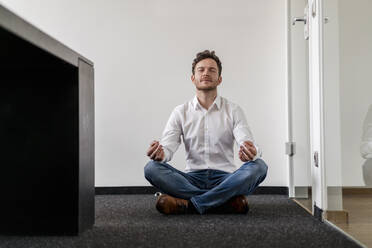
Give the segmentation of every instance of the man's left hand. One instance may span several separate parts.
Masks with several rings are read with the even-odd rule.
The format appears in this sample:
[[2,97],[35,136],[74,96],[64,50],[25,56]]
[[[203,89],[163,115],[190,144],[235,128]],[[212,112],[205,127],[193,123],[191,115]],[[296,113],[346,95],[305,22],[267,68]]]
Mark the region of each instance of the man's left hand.
[[246,162],[251,160],[256,156],[257,152],[257,151],[255,147],[251,141],[245,141],[240,147],[239,153],[239,157],[242,162]]

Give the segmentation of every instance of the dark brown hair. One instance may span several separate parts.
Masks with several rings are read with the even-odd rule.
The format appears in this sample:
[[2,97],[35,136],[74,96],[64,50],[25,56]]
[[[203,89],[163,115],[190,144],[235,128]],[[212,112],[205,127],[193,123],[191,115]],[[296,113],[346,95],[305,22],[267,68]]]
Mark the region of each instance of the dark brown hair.
[[221,76],[222,69],[222,65],[219,59],[215,54],[215,51],[203,50],[205,51],[197,53],[196,57],[193,61],[192,66],[192,73],[194,76],[195,72],[195,67],[197,63],[204,59],[210,58],[214,60],[217,64],[219,73],[219,76]]

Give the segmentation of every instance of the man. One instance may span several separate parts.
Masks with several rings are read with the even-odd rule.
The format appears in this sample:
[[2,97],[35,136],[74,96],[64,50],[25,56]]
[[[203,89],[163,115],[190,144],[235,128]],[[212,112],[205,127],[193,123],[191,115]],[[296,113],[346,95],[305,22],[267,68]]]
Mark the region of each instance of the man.
[[362,138],[360,146],[360,151],[363,158],[366,159],[362,167],[363,171],[363,178],[366,186],[372,186],[372,104],[371,104],[368,111],[363,124],[363,131]]
[[[152,141],[147,153],[151,160],[144,168],[145,178],[164,193],[159,196],[156,205],[157,210],[163,214],[206,213],[247,213],[249,208],[247,199],[245,195],[252,193],[265,178],[267,173],[267,166],[261,158],[261,152],[255,143],[251,132],[247,124],[243,110],[238,106],[217,94],[217,87],[222,81],[221,73],[222,69],[221,63],[214,51],[206,50],[197,54],[193,62],[191,79],[196,88],[196,96],[190,101],[176,107],[173,111],[166,125],[161,141]],[[180,171],[168,164],[181,143],[182,135],[186,152],[186,168],[185,172]],[[240,145],[239,158],[244,163],[238,170],[234,164],[234,139]]]

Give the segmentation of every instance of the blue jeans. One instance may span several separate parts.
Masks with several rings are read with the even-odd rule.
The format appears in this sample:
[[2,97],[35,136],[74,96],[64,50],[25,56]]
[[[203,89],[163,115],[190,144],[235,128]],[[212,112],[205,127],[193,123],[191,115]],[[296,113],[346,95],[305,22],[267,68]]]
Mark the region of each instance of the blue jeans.
[[178,170],[167,163],[163,163],[152,160],[146,164],[144,171],[145,177],[151,184],[159,189],[163,193],[179,198],[190,200],[200,214],[204,214],[208,208],[217,207],[236,195],[250,195],[266,177],[268,167],[262,159],[258,159],[244,163],[239,169],[232,173],[219,170],[207,169],[199,170],[186,173]]

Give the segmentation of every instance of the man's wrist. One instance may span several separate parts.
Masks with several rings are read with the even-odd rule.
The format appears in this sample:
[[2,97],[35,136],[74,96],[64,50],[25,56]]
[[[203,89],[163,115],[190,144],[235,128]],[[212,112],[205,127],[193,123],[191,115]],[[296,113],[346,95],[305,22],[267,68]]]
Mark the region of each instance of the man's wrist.
[[160,161],[163,163],[168,162],[169,153],[168,149],[163,146],[163,148],[164,158]]

